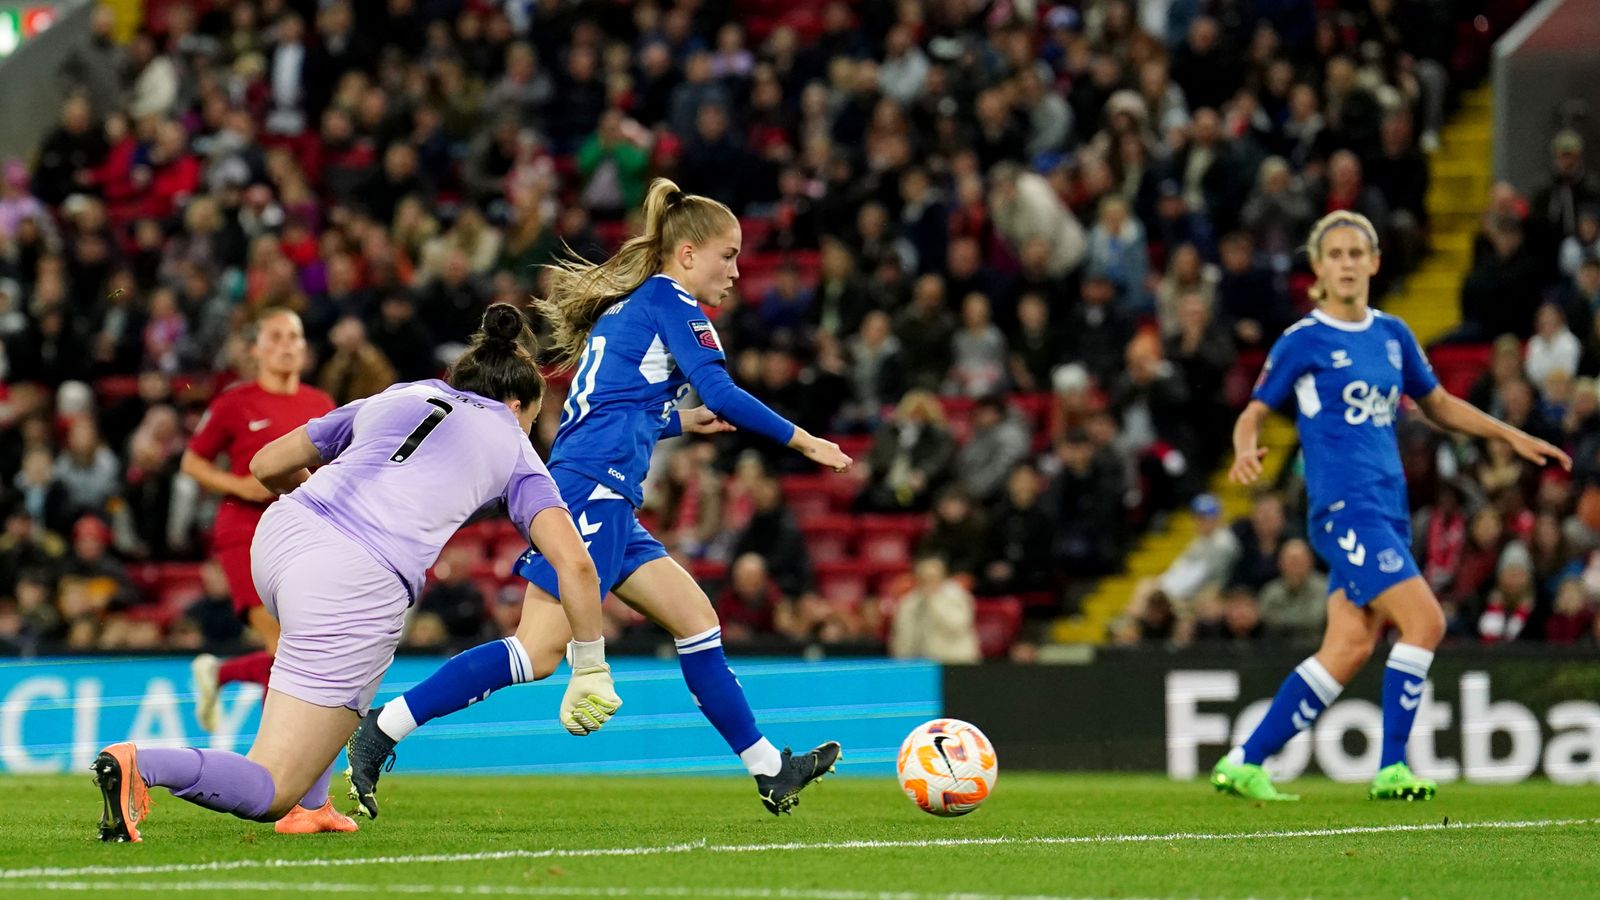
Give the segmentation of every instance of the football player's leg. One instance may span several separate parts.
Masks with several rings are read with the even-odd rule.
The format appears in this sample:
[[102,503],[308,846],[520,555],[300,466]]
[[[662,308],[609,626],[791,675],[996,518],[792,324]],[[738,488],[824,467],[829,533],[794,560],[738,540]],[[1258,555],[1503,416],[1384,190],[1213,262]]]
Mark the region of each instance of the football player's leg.
[[802,755],[776,749],[760,732],[746,697],[723,653],[720,624],[711,602],[691,576],[661,550],[659,556],[639,538],[630,554],[631,558],[653,557],[639,564],[614,589],[617,596],[674,636],[684,680],[701,711],[755,778],[764,804],[773,814],[789,811],[797,804],[799,791],[832,769],[840,754],[839,744],[830,741]]
[[357,718],[353,709],[318,706],[272,690],[264,711],[261,730],[248,756],[221,750],[194,748],[138,748],[129,743],[113,745],[102,751],[92,767],[106,803],[100,827],[102,840],[140,841],[138,825],[148,808],[147,786],[165,787],[175,796],[209,809],[254,821],[275,822],[299,800],[329,766]]
[[265,649],[222,660],[211,654],[200,654],[190,665],[196,692],[196,719],[205,731],[214,731],[217,724],[219,691],[223,685],[239,682],[255,683],[265,689],[270,679],[272,661],[280,635],[279,623],[264,607],[255,586],[250,565],[250,545],[219,548],[217,561],[228,584],[236,613],[261,639]]
[[1443,636],[1445,625],[1441,608],[1425,581],[1417,575],[1387,588],[1371,605],[1399,628],[1400,638],[1391,649],[1385,670],[1382,700],[1384,724],[1380,770],[1369,794],[1373,799],[1426,799],[1433,796],[1437,786],[1434,782],[1416,777],[1407,766],[1406,748],[1423,695],[1434,652]]
[[1301,662],[1282,683],[1266,714],[1245,742],[1217,763],[1211,780],[1218,790],[1255,799],[1288,799],[1293,797],[1276,792],[1262,764],[1281,749],[1297,734],[1310,726],[1370,655],[1377,633],[1377,616],[1349,602],[1342,589],[1328,597],[1328,618],[1323,643],[1317,654]]

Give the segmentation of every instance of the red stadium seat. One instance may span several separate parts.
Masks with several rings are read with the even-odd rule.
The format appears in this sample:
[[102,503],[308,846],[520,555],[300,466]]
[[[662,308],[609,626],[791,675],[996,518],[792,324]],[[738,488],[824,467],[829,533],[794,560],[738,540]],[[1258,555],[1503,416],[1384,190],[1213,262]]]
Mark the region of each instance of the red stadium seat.
[[872,567],[859,561],[847,560],[831,563],[819,563],[814,566],[815,579],[818,592],[830,601],[857,606],[869,597],[873,575]]
[[727,576],[728,565],[718,560],[693,560],[689,566],[689,571],[694,580],[703,587],[709,583],[714,584],[722,582]]
[[1020,631],[1023,617],[1024,604],[1018,597],[1008,596],[976,600],[974,625],[979,639],[980,650],[984,658],[991,659],[1004,657]]
[[779,477],[787,505],[798,521],[803,523],[810,519],[829,514],[835,509],[835,502],[831,481],[822,474],[798,474]]
[[826,514],[806,518],[800,524],[805,537],[807,553],[813,563],[837,562],[848,558],[854,540],[856,521],[849,515]]
[[872,515],[860,517],[860,556],[876,566],[904,568],[909,566],[913,544],[928,526],[925,517],[918,515]]
[[1428,352],[1429,360],[1442,386],[1453,395],[1466,396],[1483,372],[1488,369],[1492,355],[1492,344],[1453,344],[1437,346]]

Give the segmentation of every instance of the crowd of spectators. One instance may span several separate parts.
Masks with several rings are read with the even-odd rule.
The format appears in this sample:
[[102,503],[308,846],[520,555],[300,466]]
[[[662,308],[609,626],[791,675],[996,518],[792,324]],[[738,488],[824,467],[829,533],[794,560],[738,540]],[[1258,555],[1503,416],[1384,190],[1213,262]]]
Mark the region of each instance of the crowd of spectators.
[[[6,523],[0,542],[0,639],[60,639],[82,648],[230,640],[227,625],[209,613],[221,582],[205,569],[204,604],[170,622],[142,615],[127,563],[204,559],[211,504],[176,465],[206,400],[248,369],[240,334],[256,310],[283,305],[301,312],[314,353],[305,376],[343,402],[440,371],[494,300],[524,303],[557,253],[604,254],[623,236],[651,175],[727,202],[745,222],[745,279],[717,319],[737,380],[815,433],[862,436],[854,512],[929,518],[897,622],[894,598],[841,604],[817,591],[803,536],[777,479],[800,471],[793,456],[731,436],[712,445],[680,441],[660,454],[648,512],[680,559],[727,568],[715,592],[730,635],[776,633],[804,641],[887,641],[898,650],[972,656],[970,643],[947,632],[971,620],[971,595],[1045,594],[1049,613],[1085,579],[1117,569],[1132,535],[1194,496],[1219,455],[1249,376],[1241,372],[1303,308],[1308,272],[1293,250],[1314,218],[1334,209],[1357,209],[1381,228],[1390,280],[1426,249],[1427,160],[1455,91],[1482,61],[1458,45],[1454,6],[1442,0],[1290,3],[836,0],[803,9],[764,0],[530,1],[152,0],[132,42],[117,43],[111,11],[96,10],[92,39],[61,71],[76,88],[33,160],[5,162],[0,188],[0,368],[6,388],[0,437]],[[419,644],[509,627],[516,592],[474,602],[469,563],[445,556],[411,639]],[[557,383],[536,438],[548,445],[561,402]],[[1571,217],[1579,241],[1596,239],[1579,197]],[[634,625],[622,604],[608,604],[618,629]],[[1536,211],[1566,210],[1575,187]]]

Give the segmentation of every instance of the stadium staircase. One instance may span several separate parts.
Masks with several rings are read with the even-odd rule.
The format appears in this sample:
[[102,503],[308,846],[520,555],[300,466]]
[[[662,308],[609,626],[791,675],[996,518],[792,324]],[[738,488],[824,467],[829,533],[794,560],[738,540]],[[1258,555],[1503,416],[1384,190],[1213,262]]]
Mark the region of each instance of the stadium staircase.
[[[1459,288],[1471,265],[1472,242],[1491,183],[1492,91],[1485,85],[1463,96],[1463,105],[1444,130],[1440,148],[1431,158],[1428,203],[1431,253],[1395,294],[1385,299],[1382,308],[1406,320],[1425,347],[1459,325]],[[1195,520],[1186,508],[1174,514],[1165,529],[1147,533],[1127,557],[1125,573],[1102,579],[1083,601],[1078,614],[1057,620],[1051,634],[1056,643],[1104,644],[1111,624],[1124,610],[1139,579],[1161,574],[1195,534]],[[1457,395],[1463,394],[1487,362],[1487,347],[1473,346],[1431,349],[1430,358],[1444,386]],[[1274,413],[1263,426],[1262,444],[1273,449],[1266,459],[1262,483],[1274,484],[1298,447],[1292,421]],[[1227,478],[1230,453],[1211,478],[1210,489],[1219,497],[1227,520],[1250,514],[1251,489],[1230,483]]]

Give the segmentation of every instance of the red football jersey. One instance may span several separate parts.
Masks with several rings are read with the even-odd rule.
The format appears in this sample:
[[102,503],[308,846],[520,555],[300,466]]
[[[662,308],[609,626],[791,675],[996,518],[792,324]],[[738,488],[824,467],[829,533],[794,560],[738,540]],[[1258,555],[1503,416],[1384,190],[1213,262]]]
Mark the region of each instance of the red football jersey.
[[[265,445],[335,408],[331,397],[319,389],[301,384],[294,394],[271,394],[254,381],[229,388],[214,399],[189,442],[188,449],[210,461],[224,453],[228,455],[232,474],[248,476],[251,459]],[[236,542],[248,543],[265,508],[264,504],[251,503],[231,495],[224,498],[219,510],[214,530],[214,544],[224,545]]]

